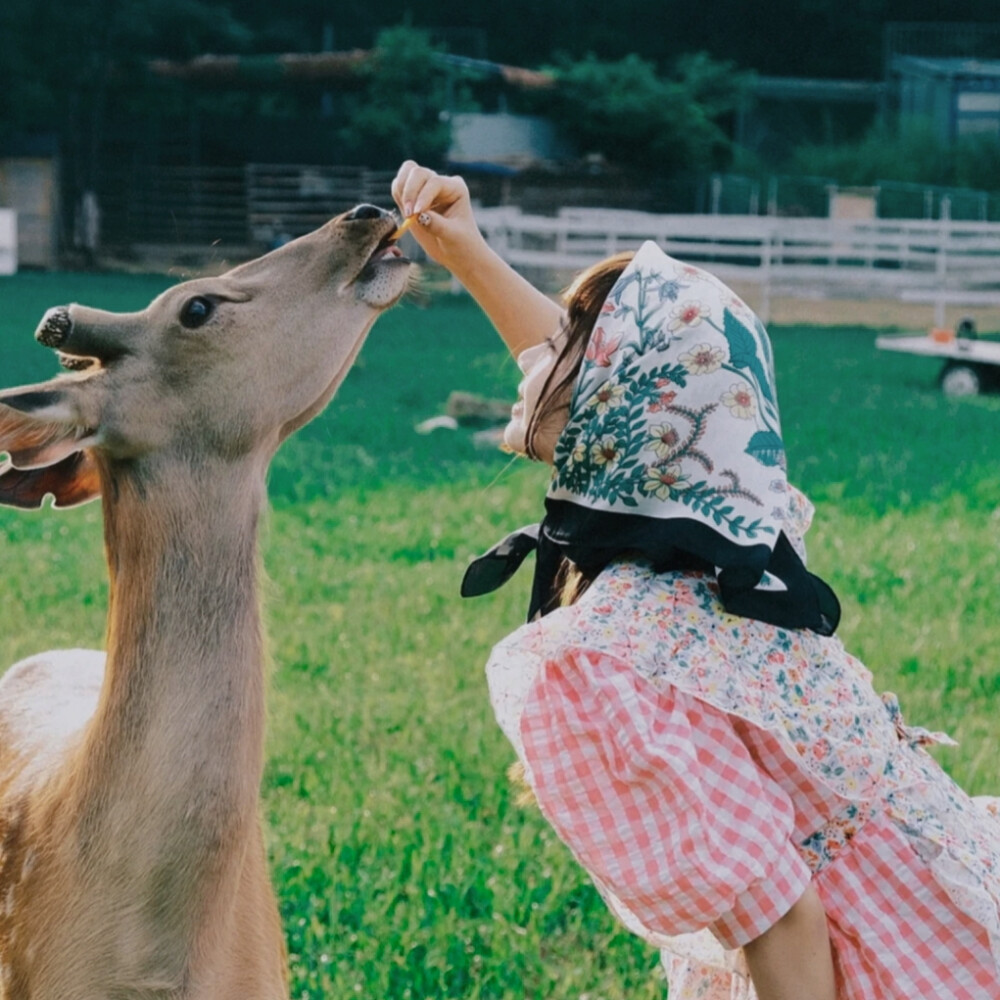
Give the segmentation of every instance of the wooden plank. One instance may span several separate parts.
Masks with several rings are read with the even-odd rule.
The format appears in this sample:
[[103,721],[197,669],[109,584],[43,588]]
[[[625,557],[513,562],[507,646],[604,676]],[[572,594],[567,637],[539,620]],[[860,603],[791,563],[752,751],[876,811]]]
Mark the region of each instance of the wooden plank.
[[16,273],[18,269],[18,215],[14,209],[2,208],[0,212],[0,275],[11,275]]
[[958,305],[1000,305],[1000,288],[991,290],[985,289],[968,289],[956,288],[938,289],[917,288],[903,290],[900,296],[903,302],[932,303],[941,302]]
[[1000,342],[958,338],[944,341],[937,341],[928,336],[895,335],[883,335],[876,338],[876,345],[879,349],[925,356],[934,356],[973,361],[986,364],[1000,364]]

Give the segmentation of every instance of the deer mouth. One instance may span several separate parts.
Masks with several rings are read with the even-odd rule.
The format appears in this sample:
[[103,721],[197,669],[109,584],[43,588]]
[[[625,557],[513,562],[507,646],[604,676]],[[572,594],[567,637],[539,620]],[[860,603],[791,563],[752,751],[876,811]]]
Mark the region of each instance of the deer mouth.
[[397,245],[398,238],[396,220],[388,215],[383,222],[384,230],[375,243],[355,279],[358,296],[369,305],[380,311],[394,304],[405,293],[408,283],[411,261]]
[[399,264],[407,265],[412,262],[403,254],[397,243],[397,227],[393,219],[390,229],[379,240],[363,266],[358,276],[358,280],[365,281],[375,276],[376,270],[380,264],[394,265]]
[[69,371],[78,372],[85,371],[102,367],[101,363],[97,358],[72,355],[57,350],[56,354],[57,359],[62,368]]

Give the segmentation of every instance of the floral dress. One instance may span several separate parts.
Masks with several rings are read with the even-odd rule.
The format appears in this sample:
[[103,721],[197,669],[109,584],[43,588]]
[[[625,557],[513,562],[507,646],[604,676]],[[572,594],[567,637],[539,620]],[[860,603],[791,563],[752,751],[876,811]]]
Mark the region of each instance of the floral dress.
[[[662,949],[671,1000],[752,1000],[755,996],[741,949],[780,919],[812,882],[826,910],[841,1000],[978,1000],[1000,996],[1000,826],[991,801],[970,798],[948,778],[921,745],[948,738],[904,726],[895,697],[875,694],[869,671],[834,638],[726,614],[713,576],[694,572],[655,573],[646,562],[619,561],[607,567],[578,602],[524,626],[496,646],[486,669],[498,721],[516,749],[542,811],[588,873],[614,913],[626,926]],[[786,532],[799,549],[813,508],[793,489]]]

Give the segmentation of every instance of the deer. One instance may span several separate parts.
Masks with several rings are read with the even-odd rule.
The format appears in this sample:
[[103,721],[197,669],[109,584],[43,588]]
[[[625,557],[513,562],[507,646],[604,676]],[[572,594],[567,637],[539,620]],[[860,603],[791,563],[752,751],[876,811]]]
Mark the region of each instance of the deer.
[[140,312],[118,314],[74,304],[48,310],[35,333],[37,341],[55,350],[66,371],[47,382],[0,391],[0,503],[27,509],[66,508],[100,497],[109,585],[105,650],[55,650],[21,660],[0,678],[0,997],[11,1000],[278,1000],[289,997],[283,929],[268,870],[259,805],[265,738],[265,656],[258,596],[258,526],[266,504],[266,472],[279,443],[321,411],[339,388],[376,318],[405,294],[410,263],[396,245],[396,217],[378,207],[363,204],[295,241],[216,277],[201,277],[170,287]]

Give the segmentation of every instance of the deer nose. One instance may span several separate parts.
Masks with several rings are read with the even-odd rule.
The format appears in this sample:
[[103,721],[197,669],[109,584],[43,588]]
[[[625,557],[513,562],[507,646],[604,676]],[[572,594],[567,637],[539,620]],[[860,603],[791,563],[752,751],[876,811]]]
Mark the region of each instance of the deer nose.
[[372,220],[389,216],[390,213],[374,205],[368,204],[361,204],[356,207],[345,215],[346,221],[353,221]]
[[72,329],[72,320],[67,307],[61,306],[49,309],[44,316],[37,329],[35,335],[36,340],[47,347],[56,348],[62,346]]
[[105,364],[115,360],[127,353],[129,340],[134,339],[136,314],[116,314],[75,305],[50,308],[44,315],[35,333],[36,340],[70,358],[94,358]]

